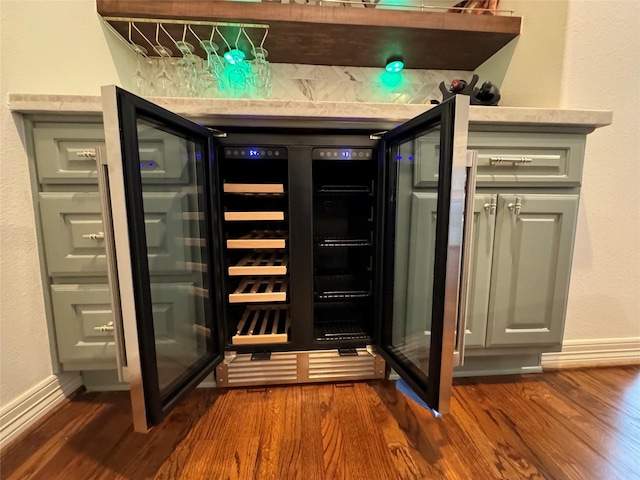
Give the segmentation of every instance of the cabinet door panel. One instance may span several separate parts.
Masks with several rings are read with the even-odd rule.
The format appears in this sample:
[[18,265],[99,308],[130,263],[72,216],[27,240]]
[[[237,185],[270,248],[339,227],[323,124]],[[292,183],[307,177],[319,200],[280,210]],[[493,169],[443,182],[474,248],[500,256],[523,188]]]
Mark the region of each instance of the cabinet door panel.
[[[35,154],[39,179],[43,183],[97,183],[97,165],[95,159],[96,147],[105,145],[103,124],[64,124],[38,123],[34,129]],[[150,137],[142,139],[140,143],[140,157],[141,175],[145,182],[164,181],[171,179],[174,183],[189,183],[188,173],[184,162],[171,161],[171,159],[182,158],[179,142],[171,138],[164,138],[157,134],[156,138]]]
[[472,255],[469,282],[467,306],[466,335],[466,347],[483,347],[485,343],[491,276],[491,268],[495,230],[495,217],[497,196],[488,194],[476,194],[474,204],[473,235],[471,254]]
[[524,195],[499,195],[489,311],[489,320],[486,346],[557,344],[561,342],[569,281],[574,233],[577,217],[578,195],[545,195],[528,194]]
[[[106,260],[103,236],[91,237],[91,234],[99,234],[104,232],[101,211],[100,197],[98,193],[60,193],[42,192],[40,196],[40,206],[48,271],[51,276],[106,274]],[[186,194],[178,193],[145,193],[144,197],[150,213],[145,220],[149,241],[149,261],[151,270],[155,273],[178,271],[183,270],[188,254],[188,247],[184,245],[184,240],[187,236],[188,225],[181,212],[188,211]]]

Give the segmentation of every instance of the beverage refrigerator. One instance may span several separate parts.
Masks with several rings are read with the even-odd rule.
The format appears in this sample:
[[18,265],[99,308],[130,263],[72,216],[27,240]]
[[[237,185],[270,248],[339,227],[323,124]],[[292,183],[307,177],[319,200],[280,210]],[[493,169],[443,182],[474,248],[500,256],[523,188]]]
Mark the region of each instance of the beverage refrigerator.
[[[464,346],[466,282],[475,178],[474,155],[467,151],[469,97],[457,96],[388,131],[379,132],[365,126],[297,121],[285,126],[246,118],[205,126],[190,121],[115,86],[102,88],[106,146],[98,154],[99,171],[120,378],[129,382],[135,431],[144,431],[161,422],[165,413],[206,377],[213,374],[219,387],[382,378],[392,369],[437,413],[448,412],[453,366],[462,363]],[[162,156],[148,155],[155,144]],[[171,303],[163,298],[169,288],[173,293]]]

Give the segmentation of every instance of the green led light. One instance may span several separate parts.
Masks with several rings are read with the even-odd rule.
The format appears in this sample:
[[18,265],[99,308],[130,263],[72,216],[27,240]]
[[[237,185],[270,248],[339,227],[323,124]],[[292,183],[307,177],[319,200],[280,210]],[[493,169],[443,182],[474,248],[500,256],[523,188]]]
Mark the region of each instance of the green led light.
[[243,62],[245,59],[245,53],[240,50],[236,49],[232,49],[225,53],[224,57],[227,62],[232,65]]
[[403,62],[399,60],[388,62],[385,68],[387,72],[393,73],[397,73],[401,71],[404,67],[404,63]]

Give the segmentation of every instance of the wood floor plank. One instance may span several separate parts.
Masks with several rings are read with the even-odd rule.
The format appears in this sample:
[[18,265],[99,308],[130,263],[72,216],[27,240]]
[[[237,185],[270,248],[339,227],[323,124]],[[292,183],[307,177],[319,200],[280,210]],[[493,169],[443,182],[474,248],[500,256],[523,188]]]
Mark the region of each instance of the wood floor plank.
[[640,366],[550,372],[539,375],[456,379],[450,413],[440,420],[396,390],[393,382],[283,386],[258,389],[196,390],[170,412],[163,423],[146,434],[133,433],[130,417],[129,397],[126,392],[81,394],[12,445],[0,452],[0,478],[9,480],[38,479],[56,480],[111,479],[235,479],[279,480],[290,479],[490,479],[640,479]]

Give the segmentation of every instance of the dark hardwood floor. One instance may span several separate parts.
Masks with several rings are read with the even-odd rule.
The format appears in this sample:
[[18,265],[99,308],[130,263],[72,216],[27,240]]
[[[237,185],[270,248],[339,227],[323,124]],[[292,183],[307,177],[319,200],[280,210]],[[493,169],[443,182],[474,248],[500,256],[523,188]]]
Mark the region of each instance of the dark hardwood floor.
[[465,479],[612,479],[631,480],[640,478],[640,366],[551,372],[540,375],[501,377],[456,380],[451,413],[440,421],[396,391],[392,382],[317,385],[219,391],[198,389],[170,414],[164,423],[146,435],[132,433],[127,392],[80,394],[2,452],[0,470],[2,479],[210,479]]

